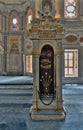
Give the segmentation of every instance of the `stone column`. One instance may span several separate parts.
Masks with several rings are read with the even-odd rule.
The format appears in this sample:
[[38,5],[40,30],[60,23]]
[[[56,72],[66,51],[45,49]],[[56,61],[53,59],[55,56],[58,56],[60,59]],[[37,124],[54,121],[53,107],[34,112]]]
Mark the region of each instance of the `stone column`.
[[58,54],[56,56],[56,90],[57,88],[56,92],[57,96],[56,94],[57,98],[57,109],[60,110],[61,110],[63,106],[62,101],[62,51],[58,52]]
[[23,54],[23,75],[25,75],[25,54]]
[[38,97],[39,83],[39,53],[36,52],[38,51],[34,52],[33,53],[33,67],[34,65],[33,70],[33,78],[34,76],[33,85],[33,93],[34,91],[33,96],[33,109],[37,109],[38,105],[37,107],[38,103]]

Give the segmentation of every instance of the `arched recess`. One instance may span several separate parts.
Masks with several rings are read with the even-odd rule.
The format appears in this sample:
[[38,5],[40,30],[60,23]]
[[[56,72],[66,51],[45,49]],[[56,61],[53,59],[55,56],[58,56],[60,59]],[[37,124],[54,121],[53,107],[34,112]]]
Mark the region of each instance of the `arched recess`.
[[1,76],[4,72],[4,50],[2,46],[0,44],[0,74]]
[[10,49],[9,58],[9,73],[13,75],[14,74],[19,74],[20,72],[20,61],[19,48],[17,44],[13,43]]
[[41,95],[44,96],[42,95],[46,96],[44,95],[52,96],[54,93],[54,51],[52,47],[53,46],[47,45],[43,46],[43,47],[41,51],[41,54],[39,58],[39,83],[40,89],[39,87]]
[[57,48],[57,44],[56,43],[51,41],[52,42],[46,41],[45,42],[41,42],[41,43],[38,50],[37,50],[40,54],[42,49],[45,45],[48,45],[52,47],[54,51],[54,56],[56,54]]
[[33,16],[33,11],[31,7],[28,7],[26,13],[26,28],[29,30],[31,27],[31,23]]
[[76,43],[77,42],[79,38],[78,37],[75,33],[70,33],[66,34],[64,38],[65,42],[70,43]]
[[12,10],[10,13],[9,18],[9,30],[12,31],[18,31],[20,27],[20,23],[19,25],[20,21],[19,23],[20,19],[19,21],[19,15],[16,10]]

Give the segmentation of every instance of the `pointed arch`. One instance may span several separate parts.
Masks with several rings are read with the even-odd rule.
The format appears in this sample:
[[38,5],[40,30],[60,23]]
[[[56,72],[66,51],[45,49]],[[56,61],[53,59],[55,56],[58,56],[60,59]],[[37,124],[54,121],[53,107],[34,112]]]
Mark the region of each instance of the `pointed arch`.
[[12,10],[10,13],[9,20],[9,27],[10,31],[18,31],[19,29],[19,15],[16,10]]

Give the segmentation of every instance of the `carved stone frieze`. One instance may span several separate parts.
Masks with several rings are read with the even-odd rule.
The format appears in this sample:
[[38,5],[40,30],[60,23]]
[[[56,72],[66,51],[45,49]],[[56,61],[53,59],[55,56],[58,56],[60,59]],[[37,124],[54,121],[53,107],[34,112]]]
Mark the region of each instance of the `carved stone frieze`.
[[39,38],[45,38],[43,39],[47,38],[45,39],[51,39],[56,37],[56,30],[51,31],[49,30],[41,30],[43,31],[39,31]]
[[57,20],[51,17],[47,17],[43,18],[41,19],[42,18],[38,19],[33,19],[32,24],[32,28],[29,30],[28,35],[30,39],[62,39],[62,37],[64,34],[64,30],[62,25],[57,22]]

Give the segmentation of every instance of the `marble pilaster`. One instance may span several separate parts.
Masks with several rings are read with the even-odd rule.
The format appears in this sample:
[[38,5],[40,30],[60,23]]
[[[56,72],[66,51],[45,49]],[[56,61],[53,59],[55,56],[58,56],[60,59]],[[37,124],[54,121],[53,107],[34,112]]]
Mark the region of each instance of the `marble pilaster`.
[[38,96],[37,98],[38,94],[38,92],[37,94],[39,87],[39,54],[38,53],[34,53],[33,51],[33,67],[34,65],[33,70],[33,75],[36,75],[34,76],[33,85],[34,83],[33,89],[34,93],[33,94],[33,109],[37,109],[38,105],[37,107]]
[[57,109],[62,109],[62,56],[63,55],[60,54],[56,55],[56,82],[57,96]]

